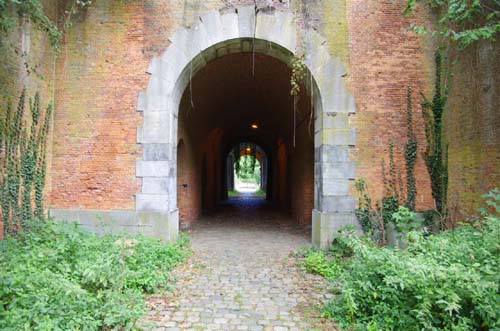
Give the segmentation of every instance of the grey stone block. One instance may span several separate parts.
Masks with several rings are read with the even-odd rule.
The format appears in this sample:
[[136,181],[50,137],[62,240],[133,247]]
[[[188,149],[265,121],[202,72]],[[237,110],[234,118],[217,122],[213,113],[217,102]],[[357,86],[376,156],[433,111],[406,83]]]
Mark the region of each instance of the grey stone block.
[[176,45],[177,48],[184,53],[188,57],[193,55],[190,48],[192,47],[191,37],[190,34],[190,30],[187,29],[183,27],[178,27],[175,32],[168,38],[171,43]]
[[148,211],[161,212],[165,212],[169,211],[168,199],[168,195],[162,194],[136,194],[136,211]]
[[322,212],[331,212],[338,213],[355,212],[355,198],[351,196],[321,196],[319,205]]
[[352,161],[345,162],[324,162],[315,164],[315,178],[320,179],[354,179],[355,174],[355,170],[354,165]]
[[48,212],[49,216],[50,217],[55,219],[56,220],[70,223],[75,222],[79,223],[79,217],[78,212],[72,209],[54,209],[50,208]]
[[78,219],[77,224],[84,229],[101,235],[111,233],[117,233],[134,234],[139,233],[172,242],[177,238],[178,232],[178,210],[168,211],[145,211],[123,210],[99,210],[77,209],[51,209],[48,213],[58,221],[64,222],[67,218]]
[[312,241],[314,246],[324,249],[329,249],[332,242],[334,234],[347,225],[352,225],[359,230],[360,226],[353,212],[343,213],[334,213],[324,212],[314,209],[312,213]]
[[166,111],[169,109],[168,106],[169,97],[167,93],[163,94],[155,94],[146,92],[145,101],[146,99],[146,108],[143,112],[150,111]]
[[315,159],[317,163],[340,162],[350,162],[349,155],[349,147],[345,146],[340,146],[326,145],[324,144],[319,146],[319,147],[315,149]]
[[275,22],[274,15],[263,14],[259,13],[256,18],[256,22],[255,37],[259,39],[266,40],[271,40],[272,36],[271,35]]
[[322,178],[324,179],[318,180],[320,184],[322,189],[321,191],[321,195],[326,196],[344,196],[349,194],[350,182],[348,179],[330,179]]
[[145,144],[146,143],[168,143],[170,140],[170,126],[166,125],[160,125],[156,126],[147,126],[140,128],[138,128],[137,133],[137,142]]
[[166,127],[170,129],[171,124],[172,126],[173,118],[173,114],[169,111],[157,111],[149,110],[145,112],[144,111],[143,122],[143,127],[154,127],[161,126]]
[[167,195],[169,194],[168,179],[163,177],[147,177],[142,179],[142,193],[145,194],[158,194]]
[[170,170],[170,161],[151,161],[137,160],[136,165],[136,177],[168,177]]
[[137,111],[140,112],[145,111],[147,106],[146,95],[145,91],[141,91],[138,93],[137,104]]
[[226,40],[234,39],[239,37],[238,16],[235,12],[231,12],[221,15],[221,20],[223,31],[223,38]]
[[329,129],[323,128],[322,130],[315,132],[315,144],[317,145],[326,144],[330,145],[347,146],[354,146],[356,138],[355,129],[353,128]]
[[349,121],[348,114],[346,113],[322,112],[322,124],[324,129],[336,129],[349,128]]
[[205,14],[200,17],[200,18],[204,25],[211,43],[213,45],[223,41],[224,37],[223,33],[222,24],[220,17],[219,11],[212,10]]
[[273,28],[270,34],[270,40],[291,52],[295,52],[296,41],[297,37],[297,33],[294,22],[294,18],[293,14],[282,12],[277,12],[273,15],[274,17],[275,23]]
[[143,145],[143,161],[167,161],[172,159],[172,145],[168,143],[147,143]]
[[[185,55],[183,51],[178,49],[175,44],[171,44],[167,49],[161,56],[161,58],[166,64],[166,66],[162,66],[162,72],[161,77],[167,81],[175,84],[179,76],[184,69],[189,63],[189,61],[192,59]],[[166,92],[169,93],[168,89]]]
[[254,37],[255,21],[255,8],[252,6],[237,7],[238,19],[239,37]]

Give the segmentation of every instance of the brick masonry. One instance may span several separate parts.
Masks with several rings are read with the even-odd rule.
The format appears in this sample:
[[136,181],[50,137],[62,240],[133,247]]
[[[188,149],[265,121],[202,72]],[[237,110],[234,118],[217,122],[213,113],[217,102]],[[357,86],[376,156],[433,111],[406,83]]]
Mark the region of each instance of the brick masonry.
[[[169,1],[150,0],[143,2],[97,1],[78,19],[65,37],[63,50],[57,59],[54,78],[52,56],[47,50],[47,41],[32,38],[31,53],[38,54],[45,80],[32,80],[49,99],[54,85],[56,110],[54,121],[53,156],[49,171],[50,206],[57,208],[76,208],[126,210],[135,209],[135,197],[142,184],[135,176],[136,161],[144,153],[136,142],[136,129],[142,122],[141,114],[136,112],[137,93],[146,88],[149,77],[145,71],[153,56],[161,53],[169,44],[167,37],[182,26],[191,26],[199,15],[213,9],[225,11],[234,5],[253,4],[253,1]],[[405,136],[404,116],[406,85],[410,83],[414,91],[415,127],[419,143],[419,156],[426,145],[420,113],[420,93],[432,95],[433,71],[432,45],[408,31],[407,26],[414,19],[401,16],[404,1],[325,0],[308,2],[306,7],[289,6],[287,2],[272,1],[277,10],[301,10],[305,15],[305,21],[325,37],[330,53],[340,57],[347,68],[346,82],[355,98],[357,113],[349,116],[350,126],[356,128],[356,148],[350,152],[356,167],[356,178],[365,177],[375,198],[381,194],[381,158],[387,159],[389,141],[396,142],[396,162],[404,165],[401,142]],[[498,44],[492,47],[485,45],[467,51],[469,55],[457,63],[459,74],[454,81],[466,81],[466,77],[479,77],[472,89],[467,83],[452,85],[445,127],[449,141],[450,183],[450,196],[465,213],[471,213],[479,203],[478,192],[483,192],[498,183],[498,125],[493,125],[498,117],[498,84],[492,74],[498,72],[498,64],[493,60],[498,51]],[[418,208],[432,207],[428,176],[421,157],[417,161]],[[14,93],[14,81],[23,81],[21,74],[13,80],[16,61],[2,61],[2,82]],[[292,209],[299,219],[306,218],[310,203],[305,201],[303,206]],[[478,70],[470,71],[467,65],[471,60]],[[481,179],[491,175],[488,185]],[[196,218],[198,214],[193,212],[188,218]],[[56,1],[49,4],[56,9]],[[298,200],[291,204],[298,206]]]

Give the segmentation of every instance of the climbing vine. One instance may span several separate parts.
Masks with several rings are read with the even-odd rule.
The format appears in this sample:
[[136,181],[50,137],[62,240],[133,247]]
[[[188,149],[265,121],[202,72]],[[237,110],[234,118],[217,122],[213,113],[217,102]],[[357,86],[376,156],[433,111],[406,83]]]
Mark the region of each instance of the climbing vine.
[[26,89],[24,89],[19,98],[17,109],[13,112],[11,102],[7,104],[6,116],[0,120],[0,127],[2,139],[0,139],[0,195],[2,199],[1,206],[2,221],[4,226],[4,231],[14,233],[18,231],[30,221],[36,219],[43,219],[43,194],[46,172],[46,145],[53,105],[49,104],[44,114],[42,114],[40,95],[36,93],[34,98],[29,100],[30,120],[30,126],[25,120]]
[[442,128],[442,116],[447,97],[445,92],[442,91],[441,78],[442,65],[440,52],[435,52],[435,91],[431,102],[424,97],[422,104],[423,114],[424,118],[427,147],[423,155],[431,181],[431,188],[437,211],[443,214],[446,212],[446,203],[448,176],[446,157],[446,147],[443,154]]
[[416,193],[417,195],[416,182],[414,172],[417,155],[417,140],[413,130],[412,115],[412,103],[411,99],[412,95],[412,90],[410,86],[407,86],[407,102],[406,113],[407,137],[407,141],[404,147],[404,153],[406,164],[406,173],[407,193],[405,206],[411,210],[415,210]]

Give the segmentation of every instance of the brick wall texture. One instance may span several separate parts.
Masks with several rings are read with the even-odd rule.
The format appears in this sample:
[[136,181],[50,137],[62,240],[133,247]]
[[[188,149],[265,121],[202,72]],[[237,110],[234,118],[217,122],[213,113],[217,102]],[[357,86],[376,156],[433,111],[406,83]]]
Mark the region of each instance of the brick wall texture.
[[[54,98],[56,107],[52,140],[53,152],[50,168],[50,205],[55,208],[134,209],[134,195],[139,191],[140,183],[135,174],[135,164],[142,154],[136,142],[136,129],[143,119],[136,110],[137,94],[147,86],[148,76],[145,71],[152,57],[161,53],[169,44],[167,39],[178,27],[191,25],[199,15],[211,9],[222,10],[242,4],[254,4],[254,1],[134,0],[130,1],[97,1],[79,16],[64,38],[64,45],[52,72],[51,59],[43,39],[30,49],[33,54],[38,54],[46,80],[33,82],[50,98],[50,90],[55,86]],[[413,87],[414,123],[419,149],[416,167],[418,209],[433,207],[428,175],[420,153],[426,148],[419,94],[431,95],[433,80],[433,44],[411,32],[407,28],[416,18],[406,18],[401,13],[406,1],[352,0],[308,1],[297,3],[285,1],[257,1],[258,7],[272,5],[281,10],[293,10],[304,23],[310,25],[326,38],[330,52],[346,64],[348,88],[355,97],[357,114],[350,116],[351,126],[356,128],[357,138],[352,157],[356,164],[356,178],[365,178],[374,199],[382,195],[381,159],[388,160],[388,145],[395,142],[395,160],[404,178],[404,161],[406,85]],[[478,194],[498,184],[500,163],[499,152],[499,63],[497,58],[499,45],[480,44],[467,52],[453,68],[458,73],[451,88],[445,126],[449,147],[450,181],[450,196],[464,212],[472,212],[479,202]],[[296,191],[290,199],[292,213],[302,223],[309,222],[313,201],[313,161],[312,144],[298,145],[294,153],[303,153],[302,163],[284,161],[307,198],[303,200]],[[191,157],[186,148],[182,159],[193,165],[179,171],[179,182],[199,187],[201,181],[201,157]],[[182,201],[183,189],[178,187],[182,217],[188,221],[198,217],[202,203],[200,191],[190,201],[192,212]],[[18,80],[6,68],[13,63],[3,59],[0,78],[5,85],[19,86]],[[418,15],[421,23],[427,24],[426,15]],[[212,181],[221,176],[215,173],[206,179]],[[277,188],[281,199],[286,186]],[[179,128],[179,138],[187,135]],[[299,138],[308,139],[305,133]]]

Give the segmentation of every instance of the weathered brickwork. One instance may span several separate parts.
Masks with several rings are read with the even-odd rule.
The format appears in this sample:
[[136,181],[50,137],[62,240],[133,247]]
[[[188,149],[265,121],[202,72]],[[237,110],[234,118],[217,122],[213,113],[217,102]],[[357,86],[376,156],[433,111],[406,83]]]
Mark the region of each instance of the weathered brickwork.
[[54,162],[51,172],[53,176],[53,190],[51,196],[51,205],[64,208],[115,209],[134,209],[134,197],[139,187],[135,174],[135,163],[138,153],[136,145],[136,129],[140,121],[140,116],[136,109],[137,91],[145,86],[147,79],[143,69],[147,66],[147,60],[144,55],[144,6],[137,2],[103,1],[88,9],[84,22],[75,24],[66,36],[64,48],[57,62],[56,97],[54,153]]
[[448,195],[449,207],[454,221],[477,212],[477,208],[483,205],[481,195],[496,187],[500,189],[500,63],[499,59],[500,49],[500,41],[495,43],[483,42],[469,46],[465,51],[451,53],[450,59],[458,59],[449,69],[454,75],[449,81],[449,96],[444,115],[444,123],[443,127],[448,154],[449,176]]
[[[24,81],[32,90],[40,89],[44,101],[55,99],[54,132],[51,146],[53,154],[49,161],[49,204],[55,208],[76,208],[110,210],[134,210],[135,196],[140,191],[141,180],[136,178],[136,163],[142,156],[141,146],[137,144],[137,128],[143,124],[142,114],[136,110],[138,93],[146,88],[150,77],[145,71],[153,56],[161,54],[169,45],[168,37],[179,28],[193,26],[201,15],[212,9],[226,12],[239,5],[254,5],[254,1],[149,0],[145,1],[96,1],[78,18],[65,37],[63,47],[54,68],[54,56],[41,32],[30,30],[30,53],[45,79],[22,73],[20,60],[13,53],[0,63],[0,82],[9,88],[2,93],[16,94]],[[426,146],[419,94],[433,95],[433,44],[408,31],[408,26],[418,16],[425,24],[425,14],[407,18],[402,15],[405,1],[319,0],[299,3],[284,1],[257,1],[261,12],[271,9],[295,12],[299,25],[311,27],[325,38],[330,54],[340,58],[346,68],[345,81],[355,100],[356,113],[349,115],[350,127],[356,130],[355,145],[351,153],[356,169],[355,178],[366,178],[373,199],[382,195],[381,161],[388,161],[389,142],[394,142],[396,163],[405,180],[403,148],[406,137],[405,114],[407,84],[413,87],[414,126],[419,146],[416,168],[418,209],[433,207],[428,174],[421,155]],[[457,74],[452,82],[445,118],[445,125],[450,173],[449,199],[465,213],[473,212],[480,201],[479,194],[497,186],[499,181],[499,96],[498,85],[499,67],[494,55],[499,53],[498,43],[492,46],[485,44],[467,51],[453,69]],[[188,147],[190,122],[179,122],[179,138],[185,141],[185,167],[178,169],[177,193],[181,219],[187,225],[201,214],[202,205],[210,210],[222,194],[221,177],[221,146],[216,145],[223,140],[223,133],[216,139],[207,138],[202,146]],[[307,132],[299,132],[300,143],[294,151],[286,140],[286,149],[277,150],[273,161],[277,170],[273,178],[268,179],[274,183],[273,197],[283,206],[288,207],[299,222],[308,224],[314,201],[314,163],[313,144],[301,144],[308,139]],[[53,12],[57,11],[58,1],[46,1]],[[207,155],[206,168],[207,174],[203,180],[203,155]],[[206,201],[202,201],[203,189],[210,191]],[[26,42],[26,32],[19,42]]]
[[405,179],[404,145],[406,138],[405,112],[406,108],[406,86],[411,85],[413,89],[414,128],[418,141],[418,154],[415,172],[417,183],[417,208],[433,208],[429,177],[421,155],[426,145],[421,112],[421,92],[428,95],[432,90],[432,47],[408,30],[408,25],[413,21],[401,15],[405,1],[348,1],[347,7],[349,27],[349,68],[348,83],[356,99],[357,111],[351,122],[357,133],[355,153],[357,178],[365,178],[373,195],[380,197],[383,192],[381,163],[383,158],[388,165],[389,145],[391,141],[395,143],[395,161]]
[[295,148],[291,148],[290,163],[290,175],[287,181],[291,191],[291,208],[292,217],[300,224],[304,226],[309,226],[311,222],[311,211],[314,207],[314,142],[312,137],[309,132],[309,120],[304,120],[297,131]]

